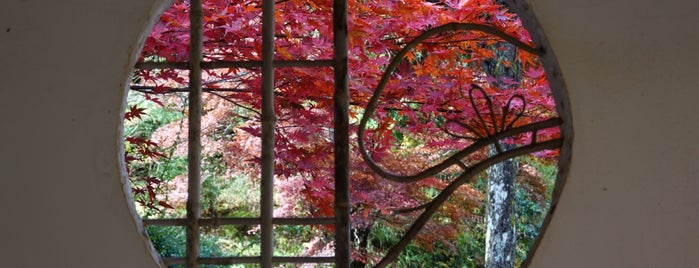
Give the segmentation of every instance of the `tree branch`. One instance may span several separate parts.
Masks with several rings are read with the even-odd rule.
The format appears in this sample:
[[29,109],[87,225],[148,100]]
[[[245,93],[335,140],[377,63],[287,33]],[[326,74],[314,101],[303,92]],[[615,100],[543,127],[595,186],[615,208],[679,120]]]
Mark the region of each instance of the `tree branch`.
[[375,267],[380,268],[384,267],[393,262],[424,226],[432,216],[436,213],[438,209],[460,186],[473,180],[476,175],[492,165],[510,158],[542,150],[559,148],[562,144],[562,139],[555,139],[540,143],[524,146],[492,156],[485,160],[471,167],[448,185],[433,201],[427,204],[425,210],[411,226],[406,233],[401,239],[384,257]]

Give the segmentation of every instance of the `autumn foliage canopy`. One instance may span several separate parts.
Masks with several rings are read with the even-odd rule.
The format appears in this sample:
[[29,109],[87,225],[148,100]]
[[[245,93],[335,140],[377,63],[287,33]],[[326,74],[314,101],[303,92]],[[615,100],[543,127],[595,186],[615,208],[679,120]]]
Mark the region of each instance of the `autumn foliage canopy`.
[[[517,127],[555,117],[554,102],[538,56],[517,47],[502,45],[517,41],[531,46],[530,38],[515,15],[494,0],[464,0],[428,1],[422,0],[376,1],[351,0],[349,6],[350,123],[355,134],[367,105],[387,67],[401,49],[414,38],[431,29],[454,22],[485,25],[510,37],[509,41],[491,33],[474,30],[449,30],[430,36],[411,49],[388,75],[388,80],[368,121],[365,137],[352,136],[351,188],[353,228],[366,229],[378,221],[398,227],[406,225],[421,205],[428,202],[458,174],[459,169],[455,167],[415,183],[402,183],[385,180],[370,169],[359,154],[357,143],[363,142],[372,158],[379,166],[396,174],[413,174],[429,167],[481,139],[508,127]],[[275,69],[276,127],[276,164],[277,188],[282,199],[277,210],[277,215],[333,216],[332,110],[333,76],[331,67],[288,67]],[[227,173],[243,172],[254,178],[258,176],[260,121],[260,70],[255,68],[208,69],[204,75],[205,101],[203,125],[204,154],[222,153]],[[204,0],[204,61],[248,61],[261,59],[261,2],[255,1]],[[280,0],[276,5],[275,59],[280,60],[314,60],[333,59],[332,0]],[[188,1],[177,0],[161,17],[146,40],[140,61],[187,62],[189,37]],[[456,235],[454,225],[474,219],[473,210],[482,206],[483,194],[469,185],[463,185],[442,207],[417,239],[427,247],[437,240],[447,243]],[[168,93],[180,91],[187,87],[187,72],[173,69],[137,70],[134,75],[137,89],[153,100],[160,101]],[[149,138],[128,137],[127,142],[139,148],[127,154],[127,162],[163,157],[154,141],[163,146],[171,146],[183,141],[181,136],[164,131]],[[141,187],[134,187],[138,203],[154,208],[177,206],[159,199],[156,190],[161,182],[158,178],[131,178],[147,182]],[[477,151],[462,159],[465,165],[487,157],[487,151]],[[556,137],[559,131],[555,128],[537,132],[538,140]],[[139,117],[144,111],[137,107],[129,107],[126,120]],[[525,132],[503,142],[515,143],[533,138]],[[555,151],[544,151],[537,155],[545,160],[555,156]],[[514,57],[503,57],[503,50],[514,50]],[[504,70],[518,74],[514,77],[498,75]],[[366,258],[360,251],[355,258]],[[175,124],[163,128],[176,129]]]

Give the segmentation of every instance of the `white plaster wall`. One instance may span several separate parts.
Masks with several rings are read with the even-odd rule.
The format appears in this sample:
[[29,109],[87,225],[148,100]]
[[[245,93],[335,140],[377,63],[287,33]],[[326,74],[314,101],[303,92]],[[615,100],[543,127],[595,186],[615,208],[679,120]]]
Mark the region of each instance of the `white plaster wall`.
[[[695,105],[699,98],[699,53],[695,47],[699,41],[699,3],[679,0],[654,1],[648,0],[533,0],[532,4],[557,55],[568,86],[574,118],[575,138],[570,176],[550,227],[530,267],[699,267],[699,156],[699,147],[694,139],[699,135],[699,110]],[[62,1],[4,0],[0,8],[0,151],[0,267],[157,267],[140,235],[124,196],[120,178],[118,132],[127,71],[139,46],[139,36],[157,12],[155,0],[66,0]]]
[[530,267],[699,267],[699,146],[696,141],[699,136],[699,49],[699,4],[694,1],[673,0],[667,1],[638,0],[630,1],[586,0],[567,1],[555,0],[533,0],[532,5],[557,55],[570,94],[575,133],[572,164],[567,183],[548,231]]
[[155,11],[153,0],[122,1],[118,0],[91,1],[85,0],[46,1],[30,0],[2,0],[0,6],[0,120],[2,124],[0,134],[0,232],[0,267],[14,268],[31,267],[157,267],[140,234],[125,198],[120,178],[119,125],[123,115],[121,106],[125,92],[125,83],[132,58],[139,50],[139,33],[144,31]]

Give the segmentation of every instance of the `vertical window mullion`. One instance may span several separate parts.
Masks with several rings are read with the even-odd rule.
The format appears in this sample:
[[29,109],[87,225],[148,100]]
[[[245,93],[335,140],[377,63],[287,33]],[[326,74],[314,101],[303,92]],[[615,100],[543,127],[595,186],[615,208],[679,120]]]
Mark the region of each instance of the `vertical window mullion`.
[[273,199],[275,126],[276,120],[274,106],[274,67],[273,63],[274,57],[274,0],[263,0],[262,13],[262,87],[261,91],[262,107],[261,111],[262,115],[262,130],[261,159],[262,163],[261,172],[261,254],[261,260],[260,264],[262,268],[272,268],[272,261],[274,249],[273,218]]
[[201,127],[202,105],[202,73],[201,64],[203,51],[202,22],[203,22],[202,5],[201,0],[190,0],[190,34],[189,57],[189,96],[188,137],[188,190],[186,236],[187,240],[186,251],[186,264],[188,268],[194,268],[198,267],[200,240],[199,220],[201,215],[200,207],[201,181]]
[[348,78],[348,58],[347,13],[348,4],[346,0],[334,0],[333,5],[334,67],[334,93],[333,97],[334,105],[334,127],[335,181],[335,227],[335,259],[337,268],[347,268],[350,264],[350,199],[349,166],[350,162],[349,155],[349,101]]

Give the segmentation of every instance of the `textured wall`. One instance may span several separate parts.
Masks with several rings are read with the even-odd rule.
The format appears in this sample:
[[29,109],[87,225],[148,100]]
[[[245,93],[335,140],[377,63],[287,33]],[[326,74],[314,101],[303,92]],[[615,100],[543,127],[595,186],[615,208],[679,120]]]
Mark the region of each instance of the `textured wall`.
[[[699,134],[699,109],[694,105],[699,99],[699,53],[695,48],[699,40],[699,4],[691,1],[672,0],[660,2],[647,0],[589,1],[534,0],[532,5],[557,55],[568,86],[576,131],[570,175],[551,225],[530,267],[695,267],[699,260],[699,184],[699,147],[694,140]],[[0,249],[1,267],[157,267],[140,235],[123,192],[120,175],[119,126],[127,72],[139,47],[140,35],[158,12],[156,0],[72,0],[60,1],[7,0],[0,10],[0,121],[4,122],[0,135]]]
[[699,53],[696,48],[699,41],[699,6],[697,2],[677,0],[660,2],[645,0],[626,1],[586,0],[581,1],[533,0],[532,5],[558,57],[571,98],[575,133],[571,171],[553,220],[531,267],[698,267],[699,261],[699,148],[695,140],[699,135],[699,64]]
[[120,139],[119,128],[129,66],[140,48],[140,36],[157,12],[153,0],[111,1],[89,1],[85,0],[53,1],[11,0],[3,1],[0,13],[0,118],[3,123],[0,139],[0,226],[0,267],[157,267],[142,237],[126,201],[120,178]]

